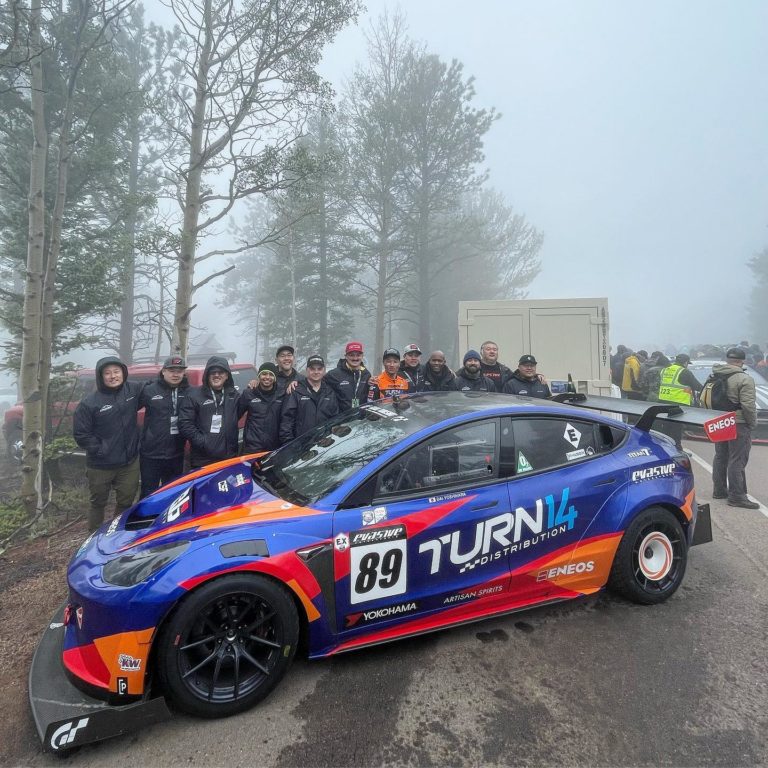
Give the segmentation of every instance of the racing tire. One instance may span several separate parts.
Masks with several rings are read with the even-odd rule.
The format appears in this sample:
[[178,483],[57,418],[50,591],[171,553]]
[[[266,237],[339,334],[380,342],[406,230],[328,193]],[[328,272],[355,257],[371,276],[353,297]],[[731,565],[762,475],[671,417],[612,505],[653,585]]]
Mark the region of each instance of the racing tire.
[[178,709],[192,715],[207,718],[225,717],[248,709],[266,697],[284,676],[294,657],[299,634],[299,621],[295,604],[285,587],[261,576],[232,575],[217,579],[192,592],[179,606],[164,627],[158,641],[157,668],[160,681],[167,698]]
[[670,597],[680,586],[686,570],[688,545],[680,522],[669,510],[659,507],[650,507],[639,514],[625,531],[615,556],[608,582],[610,588],[633,602],[648,605],[661,603]]

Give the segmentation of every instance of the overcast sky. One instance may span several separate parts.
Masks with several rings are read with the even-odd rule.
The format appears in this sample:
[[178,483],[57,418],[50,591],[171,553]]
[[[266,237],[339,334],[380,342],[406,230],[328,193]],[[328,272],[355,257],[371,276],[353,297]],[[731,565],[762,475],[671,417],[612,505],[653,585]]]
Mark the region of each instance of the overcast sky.
[[[748,339],[766,342],[750,335],[746,314],[751,278],[745,261],[768,244],[768,98],[768,1],[653,0],[645,2],[538,0],[412,0],[404,5],[410,36],[447,60],[457,58],[476,79],[477,107],[495,107],[502,115],[486,137],[486,162],[492,184],[545,235],[541,273],[530,288],[530,298],[608,296],[611,316],[611,343],[631,346]],[[357,26],[346,29],[328,50],[321,70],[338,91],[366,52],[363,30],[387,8],[396,9],[397,3],[371,0]]]

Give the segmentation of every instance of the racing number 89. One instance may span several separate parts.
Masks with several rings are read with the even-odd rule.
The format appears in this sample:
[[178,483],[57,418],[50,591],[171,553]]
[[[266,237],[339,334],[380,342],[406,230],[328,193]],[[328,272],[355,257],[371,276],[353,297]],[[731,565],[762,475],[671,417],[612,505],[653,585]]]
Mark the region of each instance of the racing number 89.
[[407,583],[406,539],[351,547],[350,574],[351,591],[350,602],[354,604],[406,593]]
[[[390,549],[380,558],[379,552],[369,552],[361,559],[360,570],[355,583],[355,592],[362,594],[369,592],[378,584],[383,589],[389,588],[397,582],[403,560],[402,551],[398,549]],[[379,563],[382,578],[379,580]]]

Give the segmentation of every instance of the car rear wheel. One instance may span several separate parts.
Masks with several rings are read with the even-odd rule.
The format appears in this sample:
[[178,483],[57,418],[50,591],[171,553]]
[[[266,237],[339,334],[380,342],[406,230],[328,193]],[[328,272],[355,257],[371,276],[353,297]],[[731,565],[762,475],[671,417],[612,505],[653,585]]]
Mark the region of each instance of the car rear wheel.
[[279,682],[289,667],[294,655],[299,631],[298,615],[292,598],[284,587],[261,576],[232,575],[223,577],[201,587],[183,601],[164,629],[158,642],[158,669],[160,680],[169,699],[178,709],[197,716],[214,718],[231,715],[249,708],[264,698]]
[[650,507],[639,514],[625,531],[615,556],[609,580],[609,587],[631,600],[643,604],[656,604],[668,599],[679,587],[683,579],[687,563],[687,544],[681,524],[669,510],[659,507]]

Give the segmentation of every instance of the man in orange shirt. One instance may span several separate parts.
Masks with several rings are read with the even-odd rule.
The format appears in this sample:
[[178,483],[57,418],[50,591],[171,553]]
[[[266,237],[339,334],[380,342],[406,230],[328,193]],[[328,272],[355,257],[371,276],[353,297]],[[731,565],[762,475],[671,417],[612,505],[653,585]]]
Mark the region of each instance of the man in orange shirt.
[[386,349],[383,356],[384,371],[377,376],[370,378],[367,402],[373,402],[379,399],[408,393],[409,381],[404,377],[399,375],[400,355],[396,349]]

